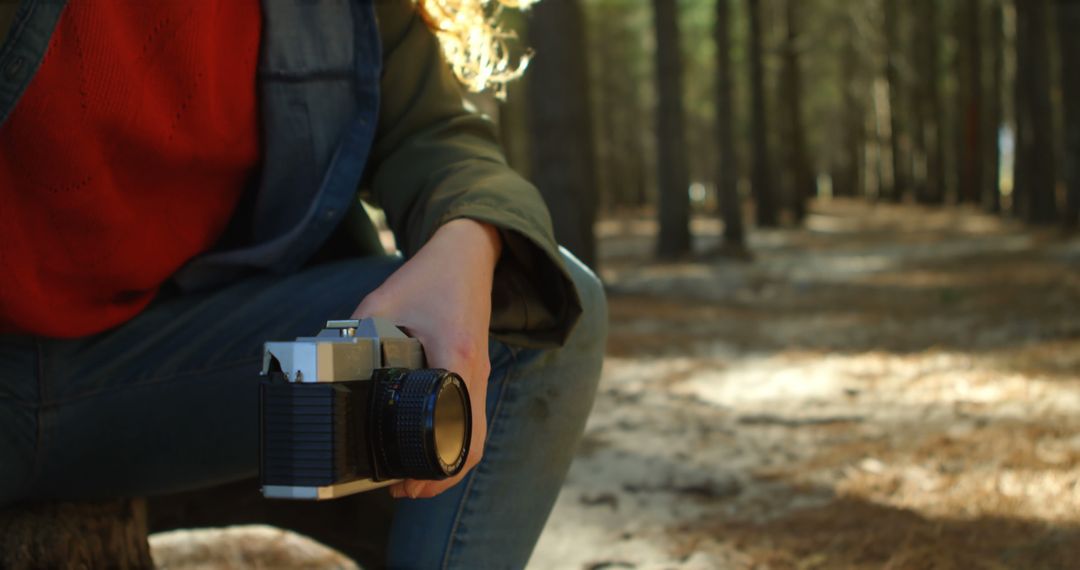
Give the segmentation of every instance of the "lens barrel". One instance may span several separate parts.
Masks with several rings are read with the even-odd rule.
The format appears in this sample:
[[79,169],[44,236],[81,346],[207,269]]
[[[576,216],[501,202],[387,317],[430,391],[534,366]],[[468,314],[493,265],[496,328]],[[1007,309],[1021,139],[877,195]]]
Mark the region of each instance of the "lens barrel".
[[471,435],[471,411],[468,393],[461,378],[457,374],[439,369],[408,369],[390,368],[376,370],[372,377],[373,384],[370,402],[369,427],[370,442],[378,479],[418,479],[437,480],[453,476],[461,470],[468,454]]

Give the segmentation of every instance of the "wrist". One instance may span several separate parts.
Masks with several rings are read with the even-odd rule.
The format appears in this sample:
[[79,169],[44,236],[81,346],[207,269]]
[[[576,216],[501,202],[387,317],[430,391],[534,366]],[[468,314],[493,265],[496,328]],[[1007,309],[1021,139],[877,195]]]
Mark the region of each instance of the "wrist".
[[457,218],[446,223],[439,227],[433,235],[430,242],[448,243],[458,250],[468,252],[470,256],[482,261],[493,269],[502,252],[503,243],[500,231],[494,225],[466,218]]

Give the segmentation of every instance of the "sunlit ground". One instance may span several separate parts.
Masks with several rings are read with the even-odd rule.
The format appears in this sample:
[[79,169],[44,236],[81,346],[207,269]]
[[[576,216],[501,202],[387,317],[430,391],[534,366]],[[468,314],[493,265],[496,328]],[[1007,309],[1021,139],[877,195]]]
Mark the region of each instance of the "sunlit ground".
[[[604,221],[600,226],[603,276],[610,288],[612,332],[602,386],[583,445],[532,562],[532,568],[1080,568],[1080,238],[1064,239],[1054,230],[1034,232],[971,211],[833,202],[816,205],[805,229],[752,233],[753,264],[717,258],[660,264],[650,261],[655,225],[644,219]],[[695,221],[698,252],[715,247],[720,226],[705,219]]]

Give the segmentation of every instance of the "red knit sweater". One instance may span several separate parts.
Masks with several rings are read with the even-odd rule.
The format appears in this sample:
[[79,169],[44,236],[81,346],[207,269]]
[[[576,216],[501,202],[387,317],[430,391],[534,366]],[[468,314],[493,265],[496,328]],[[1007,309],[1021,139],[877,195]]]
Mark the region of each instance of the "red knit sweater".
[[60,18],[43,63],[11,115],[0,128],[0,331],[67,337],[97,333],[131,319],[150,302],[164,281],[190,258],[206,250],[218,239],[259,162],[259,147],[255,80],[261,22],[257,0],[144,1],[140,0],[71,0]]

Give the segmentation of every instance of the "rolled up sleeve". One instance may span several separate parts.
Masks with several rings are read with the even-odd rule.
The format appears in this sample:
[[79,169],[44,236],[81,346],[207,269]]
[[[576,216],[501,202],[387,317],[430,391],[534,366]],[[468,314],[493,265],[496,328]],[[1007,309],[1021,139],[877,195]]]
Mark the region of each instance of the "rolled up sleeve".
[[443,58],[438,42],[409,0],[375,0],[384,53],[379,121],[367,184],[370,199],[384,211],[399,246],[407,257],[416,252],[442,224],[457,218],[467,218],[487,223],[499,229],[504,241],[503,255],[496,266],[491,329],[494,336],[507,343],[540,348],[557,346],[565,340],[581,312],[580,301],[555,242],[549,213],[537,189],[509,167],[498,142],[494,123],[469,107],[455,77]]

